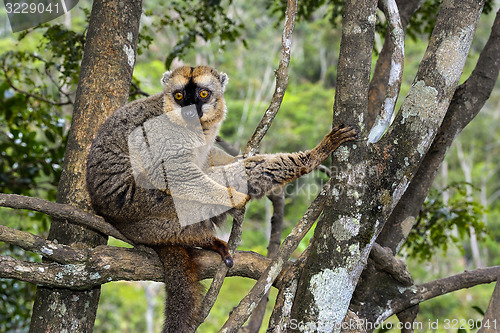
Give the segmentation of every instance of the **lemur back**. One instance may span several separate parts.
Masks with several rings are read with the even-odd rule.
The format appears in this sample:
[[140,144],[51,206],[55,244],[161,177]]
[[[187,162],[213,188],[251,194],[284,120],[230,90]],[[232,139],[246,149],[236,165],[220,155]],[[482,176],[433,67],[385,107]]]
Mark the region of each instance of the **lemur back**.
[[225,221],[225,214],[244,206],[250,198],[257,198],[311,171],[330,155],[341,143],[355,139],[356,131],[350,127],[336,127],[313,149],[303,152],[260,155],[248,158],[232,157],[214,146],[215,139],[226,114],[224,91],[228,80],[227,75],[205,66],[191,67],[185,66],[164,74],[162,81],[164,88],[163,92],[128,104],[115,111],[100,129],[91,147],[87,162],[87,185],[94,210],[135,243],[148,245],[154,248],[164,264],[167,297],[163,332],[193,332],[201,302],[201,288],[196,267],[192,259],[191,248],[198,247],[218,252],[228,267],[234,264],[225,243],[214,236],[215,226]]

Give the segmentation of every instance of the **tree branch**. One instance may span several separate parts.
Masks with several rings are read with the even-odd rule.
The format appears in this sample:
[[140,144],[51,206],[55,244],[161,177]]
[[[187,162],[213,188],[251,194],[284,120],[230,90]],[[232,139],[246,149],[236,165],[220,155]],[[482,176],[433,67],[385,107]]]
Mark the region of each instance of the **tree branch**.
[[[215,302],[222,286],[225,277],[229,270],[229,267],[223,262],[219,263],[219,264],[213,280],[203,300],[197,325],[196,325],[195,329],[204,322]],[[240,210],[235,210],[234,215],[231,233],[228,244],[228,249],[231,254],[235,253],[237,247],[241,240],[242,227],[245,211],[244,209]]]
[[276,76],[276,87],[269,106],[251,138],[247,144],[245,155],[252,156],[256,154],[258,150],[261,141],[266,134],[272,123],[279,109],[287,87],[288,81],[288,68],[290,60],[292,42],[292,38],[296,14],[297,12],[297,0],[288,0],[285,15],[285,22],[282,37],[282,43],[278,70],[275,72]]
[[[19,246],[24,249],[39,254],[60,264],[68,264],[76,267],[86,261],[98,262],[107,260],[99,259],[103,252],[84,249],[78,249],[71,246],[56,243],[30,233],[13,229],[0,225],[0,241]],[[70,222],[90,227],[105,234],[109,232],[112,236],[132,244],[115,229],[101,218],[97,216],[68,205],[55,203],[41,199],[9,194],[0,194],[0,206],[18,209],[28,209],[41,212],[52,216],[65,219]],[[114,258],[112,267],[116,267],[115,272],[110,275],[110,269],[104,270],[100,274],[114,281],[119,280],[148,280],[163,281],[163,271],[161,263],[151,264],[151,260],[158,261],[154,252],[143,246],[139,246],[140,250],[134,249],[135,257],[129,261],[123,260],[123,267],[117,265],[121,257],[126,257],[129,249],[110,247],[104,248],[112,248]],[[271,260],[254,253],[238,251],[235,255],[235,266],[228,271],[229,276],[240,276],[258,279]],[[85,289],[97,286],[99,282],[106,283],[106,280],[85,281],[85,277],[81,282],[74,284],[65,284],[63,280],[59,282],[41,277],[28,278],[19,273],[13,273],[12,266],[6,271],[2,271],[4,267],[0,264],[0,276],[5,277],[18,278],[30,282],[45,281],[43,285],[52,286]],[[208,251],[198,250],[196,259],[200,268],[200,278],[212,278],[215,274],[214,267],[218,267],[221,259],[217,255]],[[136,270],[134,267],[138,261],[142,263],[144,267],[149,267],[155,272],[155,266],[160,267],[151,277],[146,270],[135,277],[127,273]],[[233,224],[233,234],[241,234],[241,228],[237,222]],[[238,235],[235,240],[229,242],[230,251],[235,252]],[[20,267],[28,267],[32,263],[23,263]],[[144,251],[149,256],[139,258]],[[237,219],[241,222],[242,212]],[[125,271],[124,275],[120,272],[120,268]],[[53,266],[48,265],[47,269]],[[281,283],[280,279],[277,284]]]
[[272,332],[277,333],[286,332],[290,317],[293,304],[296,294],[300,272],[304,269],[305,259],[307,258],[309,251],[309,247],[307,247],[292,265],[282,271],[281,282],[281,286],[278,292],[272,314],[271,314],[268,327]]
[[106,222],[103,218],[80,209],[70,205],[51,202],[46,200],[13,194],[6,194],[0,193],[0,207],[7,207],[17,209],[26,209],[43,213],[53,217],[64,219],[71,223],[73,223],[81,226],[85,226],[133,245],[133,243],[124,236],[115,228],[110,224]]
[[13,229],[0,225],[0,241],[6,242],[6,243],[18,246],[28,251],[36,253],[61,264],[65,264],[75,262],[79,262],[85,260],[89,254],[82,250],[76,250],[70,246],[53,242],[36,235],[26,232]]
[[[281,242],[284,214],[284,206],[285,196],[284,189],[280,187],[279,192],[273,192],[266,197],[271,201],[273,208],[273,212],[270,223],[271,223],[271,231],[269,240],[267,258],[273,258],[278,253]],[[258,332],[262,324],[269,298],[269,292],[264,295],[258,305],[252,313],[246,326],[241,329],[239,333],[249,332],[247,333]]]
[[[368,168],[373,157],[364,141],[367,136],[367,131],[364,120],[367,116],[368,94],[375,28],[377,0],[359,2],[347,0],[345,4],[342,26],[342,36],[338,67],[334,106],[334,122],[357,126],[360,130],[358,142],[344,144],[333,153],[334,164],[337,172],[332,172],[332,187],[322,215],[318,221],[305,263],[306,269],[301,270],[296,293],[290,317],[307,325],[321,325],[322,330],[338,332],[347,312],[350,298],[357,282],[358,266],[364,266],[368,252],[365,247],[370,243],[373,236],[374,210],[370,207],[375,202],[372,198],[365,200],[369,191],[363,191],[360,187],[372,183],[366,179],[374,172]],[[363,216],[361,209],[371,210],[371,217],[367,214]]]
[[[393,40],[390,36],[390,29],[388,28],[382,49],[377,60],[372,79],[369,88],[369,96],[368,113],[365,122],[366,127],[371,129],[383,106],[383,102],[387,95],[390,77],[390,72],[393,67],[391,64],[391,59],[393,56],[395,46]],[[396,0],[399,10],[401,23],[401,27],[404,33],[411,18],[420,5],[421,1],[414,1]]]
[[470,288],[482,284],[488,284],[496,281],[500,274],[500,266],[492,266],[494,267],[482,268],[465,272],[423,284],[406,288],[406,291],[396,298],[393,299],[389,307],[377,320],[379,323],[393,315],[415,305],[436,297],[462,289]]
[[[148,280],[161,282],[165,280],[163,266],[155,253],[150,251],[109,246],[102,245],[90,250],[78,249],[73,249],[75,259],[80,258],[72,262],[68,262],[64,264],[56,263],[41,263],[25,262],[6,256],[0,256],[0,278],[12,278],[43,286],[79,290],[88,290],[111,281],[141,281]],[[269,259],[252,252],[239,251],[234,254],[235,264],[227,273],[228,276],[240,276],[254,279],[258,279],[270,263]],[[204,250],[197,250],[195,259],[200,268],[200,275],[201,279],[213,278],[220,261],[220,255]],[[275,286],[279,288],[282,283],[281,279],[277,279]],[[47,257],[53,256],[45,252],[40,253]],[[18,239],[18,243],[23,241]],[[142,265],[137,265],[138,261]]]
[[392,276],[396,280],[402,284],[408,286],[413,285],[413,279],[410,274],[406,265],[403,261],[398,259],[394,256],[389,248],[385,248],[376,243],[375,242],[370,253],[370,257],[374,262],[378,269],[386,272]]
[[[315,230],[307,261],[308,269],[301,273],[297,294],[291,316],[306,323],[319,323],[332,329],[341,324],[374,242],[395,206],[400,199],[428,149],[444,117],[455,90],[466,59],[482,8],[483,3],[472,0],[454,1],[444,0],[430,42],[409,93],[387,134],[376,144],[347,144],[333,154],[338,158],[336,165],[341,171],[334,176],[336,185]],[[366,115],[368,86],[373,38],[374,3],[346,1],[337,90],[335,99],[334,114],[343,123],[364,125],[363,120]],[[361,141],[367,135],[361,129]],[[454,61],[448,61],[450,53]]]
[[[388,57],[390,57],[390,63],[388,71],[387,84],[384,88],[385,92],[385,96],[381,105],[372,105],[375,103],[368,103],[373,107],[381,107],[381,112],[376,116],[375,123],[368,136],[368,143],[375,143],[382,137],[389,125],[396,106],[396,102],[400,91],[402,79],[404,62],[404,38],[405,32],[402,25],[397,5],[395,0],[381,0],[380,3],[385,14],[388,23],[387,30],[388,32],[384,46],[387,46]],[[368,114],[374,110],[369,107]]]
[[[494,87],[500,65],[500,23],[499,14],[497,13],[490,37],[480,56],[475,69],[467,81],[456,90],[435,139],[411,181],[406,191],[392,212],[377,241],[381,246],[390,248],[394,254],[399,251],[415,222],[422,205],[432,184],[437,171],[449,147],[456,136],[474,117],[480,110]],[[366,320],[373,321],[385,311],[387,302],[396,295],[400,295],[401,282],[394,280],[382,271],[376,271],[374,267],[370,267],[373,263],[368,260],[368,264],[356,288],[356,292],[350,305],[359,308]],[[456,16],[452,16],[452,20],[456,20]],[[376,297],[372,297],[375,293]]]
[[287,332],[288,320],[296,294],[298,281],[298,276],[287,281],[279,290],[276,300],[274,308],[269,321],[268,330],[274,333],[278,333]]

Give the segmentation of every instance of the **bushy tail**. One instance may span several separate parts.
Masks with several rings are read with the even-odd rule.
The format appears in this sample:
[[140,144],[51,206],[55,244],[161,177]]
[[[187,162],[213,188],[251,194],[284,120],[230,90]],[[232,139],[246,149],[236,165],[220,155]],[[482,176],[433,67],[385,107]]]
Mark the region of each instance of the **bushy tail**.
[[198,280],[198,272],[193,260],[191,259],[188,251],[185,247],[165,245],[166,246],[156,247],[155,249],[164,265],[165,275],[166,301],[165,304],[165,320],[162,333],[181,333],[194,332],[198,314],[199,314],[201,304],[203,287]]

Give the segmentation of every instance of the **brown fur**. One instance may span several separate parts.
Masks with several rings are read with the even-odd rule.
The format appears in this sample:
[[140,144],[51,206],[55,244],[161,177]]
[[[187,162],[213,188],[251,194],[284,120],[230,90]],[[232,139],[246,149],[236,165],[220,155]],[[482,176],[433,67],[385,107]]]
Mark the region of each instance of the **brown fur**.
[[[164,91],[160,93],[124,106],[116,111],[100,129],[89,153],[87,164],[87,185],[94,210],[134,242],[151,246],[156,250],[165,267],[165,283],[167,292],[166,317],[163,332],[192,332],[199,311],[202,297],[197,270],[190,254],[192,248],[199,247],[218,252],[229,267],[233,264],[225,243],[214,236],[214,227],[225,220],[224,213],[201,222],[184,226],[180,225],[169,188],[147,188],[138,186],[133,174],[127,142],[130,133],[150,119],[167,114],[173,122],[183,123],[179,107],[173,97],[174,92],[186,86],[190,81],[211,91],[210,99],[203,105],[203,114],[199,119],[208,145],[192,152],[193,156],[187,155],[180,170],[193,170],[195,180],[202,182],[204,186],[181,193],[191,200],[197,200],[230,208],[241,208],[251,198],[261,197],[276,187],[281,186],[313,170],[341,144],[355,138],[357,132],[350,127],[337,127],[328,134],[317,147],[305,152],[259,155],[244,159],[233,158],[212,145],[227,111],[223,95],[228,76],[206,66],[193,67],[182,67],[165,74],[163,79]],[[216,166],[225,166],[223,172],[230,177],[243,179],[248,191],[248,196],[242,187],[226,187],[207,178],[205,172],[219,172]],[[218,191],[230,192],[230,202],[217,195]],[[151,137],[155,140],[166,140],[165,145],[170,146],[174,144],[160,135]],[[186,140],[192,138],[186,129]],[[240,170],[245,170],[246,175],[242,175]]]

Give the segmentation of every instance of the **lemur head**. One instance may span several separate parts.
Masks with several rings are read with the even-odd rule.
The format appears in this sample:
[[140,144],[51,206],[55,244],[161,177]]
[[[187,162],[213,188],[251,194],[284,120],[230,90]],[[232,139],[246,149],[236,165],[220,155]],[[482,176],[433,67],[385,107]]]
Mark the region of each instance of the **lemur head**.
[[174,111],[176,115],[170,115],[178,118],[180,114],[185,121],[199,121],[203,129],[208,129],[222,122],[226,113],[226,107],[224,97],[225,87],[228,81],[228,76],[224,73],[219,73],[215,70],[206,66],[200,66],[194,67],[184,66],[171,71],[166,72],[163,76],[162,81],[164,88],[164,110],[166,113]]

